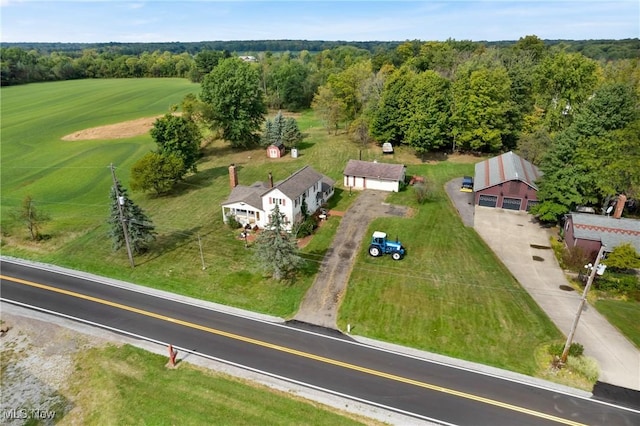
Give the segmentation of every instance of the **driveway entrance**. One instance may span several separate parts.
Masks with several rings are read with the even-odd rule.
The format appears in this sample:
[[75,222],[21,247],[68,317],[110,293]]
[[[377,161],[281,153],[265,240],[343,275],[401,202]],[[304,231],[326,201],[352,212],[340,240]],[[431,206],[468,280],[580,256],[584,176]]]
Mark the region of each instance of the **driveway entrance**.
[[[571,328],[580,303],[581,294],[566,289],[571,287],[557,262],[549,241],[550,233],[536,222],[532,216],[523,212],[475,206],[474,227],[476,231],[555,324],[562,333],[568,334]],[[596,359],[601,369],[600,381],[631,389],[640,390],[640,351],[591,306],[587,305],[581,317],[574,340],[584,346],[585,354]]]

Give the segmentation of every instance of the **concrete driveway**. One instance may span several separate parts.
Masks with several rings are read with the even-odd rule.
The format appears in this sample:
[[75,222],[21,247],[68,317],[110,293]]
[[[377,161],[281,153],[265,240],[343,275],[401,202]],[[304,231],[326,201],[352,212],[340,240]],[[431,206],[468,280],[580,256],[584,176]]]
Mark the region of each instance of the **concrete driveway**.
[[[474,219],[474,227],[477,232],[556,325],[566,336],[569,332],[580,304],[581,294],[567,290],[571,288],[556,260],[549,242],[550,234],[527,213],[493,208],[475,206]],[[583,344],[586,354],[596,359],[601,369],[600,381],[614,385],[636,390],[640,390],[640,351],[591,306],[586,304],[573,341]]]

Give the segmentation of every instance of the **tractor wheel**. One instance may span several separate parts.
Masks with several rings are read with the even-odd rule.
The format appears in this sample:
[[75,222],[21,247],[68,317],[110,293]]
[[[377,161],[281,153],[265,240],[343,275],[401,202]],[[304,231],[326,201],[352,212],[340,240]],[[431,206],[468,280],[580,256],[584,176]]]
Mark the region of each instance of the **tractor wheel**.
[[379,247],[374,245],[371,245],[369,248],[369,254],[374,257],[377,257],[381,255],[381,251]]
[[391,256],[393,260],[400,260],[402,257],[401,253],[399,252],[393,252]]

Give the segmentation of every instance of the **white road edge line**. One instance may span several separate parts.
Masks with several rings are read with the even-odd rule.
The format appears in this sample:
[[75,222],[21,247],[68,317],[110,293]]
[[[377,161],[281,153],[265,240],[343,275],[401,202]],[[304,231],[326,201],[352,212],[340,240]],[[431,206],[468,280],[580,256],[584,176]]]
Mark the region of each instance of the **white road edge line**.
[[[302,386],[337,396],[408,416],[436,423],[445,426],[457,426],[457,425],[395,408],[371,401],[352,396],[324,388],[271,373],[258,369],[198,352],[180,346],[172,345],[176,349],[197,356],[202,357],[238,368],[287,382]],[[0,301],[53,315],[89,325],[160,345],[166,347],[169,343],[161,341],[124,330],[104,325],[65,314],[16,301],[0,297]]]

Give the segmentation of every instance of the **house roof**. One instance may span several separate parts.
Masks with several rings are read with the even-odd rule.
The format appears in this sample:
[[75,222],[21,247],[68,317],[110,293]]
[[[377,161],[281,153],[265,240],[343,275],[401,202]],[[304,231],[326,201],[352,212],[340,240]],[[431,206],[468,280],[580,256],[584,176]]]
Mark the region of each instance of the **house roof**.
[[578,213],[570,213],[573,229],[574,238],[599,241],[606,247],[607,251],[611,251],[617,246],[626,242],[631,243],[637,252],[640,253],[640,220],[622,218],[618,219],[606,216],[590,214]]
[[262,194],[267,190],[269,190],[268,185],[262,182],[257,182],[250,186],[240,185],[233,188],[229,197],[223,204],[245,203],[257,209],[262,210]]
[[294,199],[300,196],[312,186],[323,178],[324,176],[309,166],[305,166],[274,186],[274,189],[278,189],[290,199]]
[[475,192],[506,182],[515,180],[523,182],[536,190],[538,189],[534,181],[543,173],[533,164],[510,151],[499,156],[490,158],[475,165],[474,193]]
[[223,205],[241,202],[248,204],[258,209],[262,210],[262,197],[271,191],[277,189],[290,199],[296,199],[316,183],[321,180],[322,190],[329,190],[325,185],[333,186],[336,182],[316,171],[309,166],[306,166],[295,172],[285,179],[278,182],[271,188],[265,182],[257,182],[250,186],[239,185],[232,189],[229,198],[222,203]]
[[268,148],[275,147],[281,149],[285,148],[284,147],[284,143],[280,140],[276,140],[276,141],[269,145]]
[[351,176],[380,179],[380,180],[399,181],[403,179],[405,170],[405,166],[401,164],[394,164],[362,161],[358,160],[349,160],[347,165],[344,171],[344,175]]
[[335,181],[327,176],[323,175],[322,180],[322,190],[323,192],[327,192],[335,185]]

